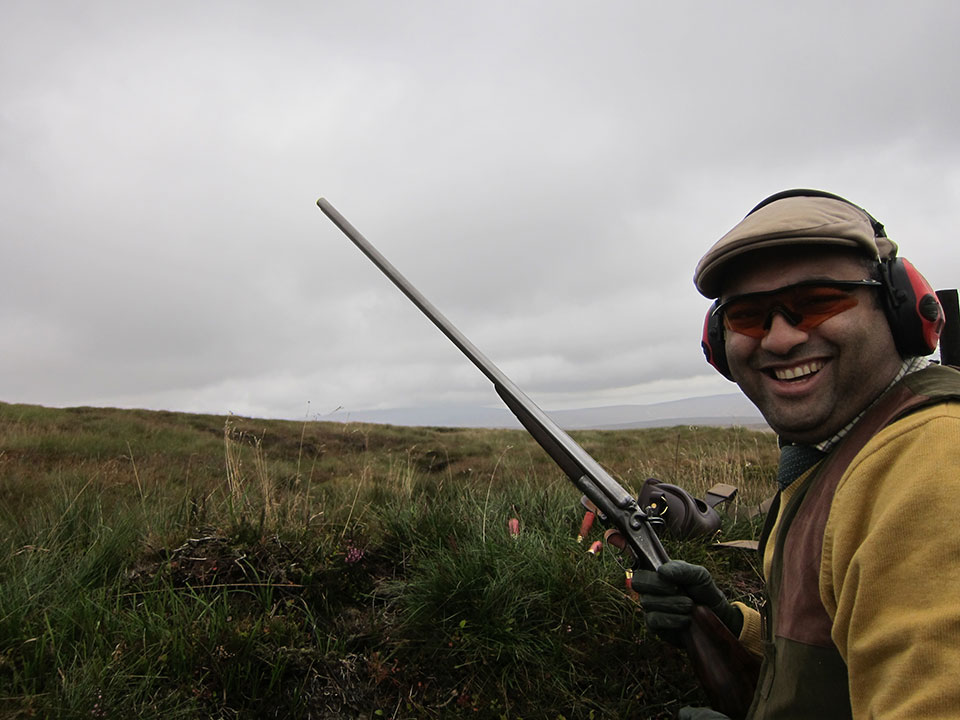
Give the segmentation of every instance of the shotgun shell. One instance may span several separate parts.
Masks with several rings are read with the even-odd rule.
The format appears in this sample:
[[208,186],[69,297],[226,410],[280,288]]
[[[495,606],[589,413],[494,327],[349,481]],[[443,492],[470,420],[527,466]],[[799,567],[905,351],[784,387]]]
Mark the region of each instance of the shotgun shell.
[[578,544],[583,542],[583,538],[587,536],[591,528],[595,518],[595,513],[589,510],[587,510],[582,521],[577,539]]
[[614,528],[609,528],[604,535],[604,540],[609,544],[621,550],[623,550],[626,546],[626,542],[623,536]]

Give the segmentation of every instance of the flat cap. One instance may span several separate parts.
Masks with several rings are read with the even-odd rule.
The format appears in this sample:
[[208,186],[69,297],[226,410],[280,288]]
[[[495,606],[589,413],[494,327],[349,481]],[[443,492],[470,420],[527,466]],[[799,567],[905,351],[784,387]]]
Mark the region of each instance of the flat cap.
[[881,225],[862,209],[838,197],[817,191],[805,191],[813,194],[806,195],[800,190],[780,193],[761,204],[711,247],[699,262],[694,275],[694,282],[699,292],[710,299],[719,297],[724,274],[732,260],[753,251],[765,248],[802,245],[847,247],[861,250],[866,256],[878,259],[894,257],[898,246],[885,236]]

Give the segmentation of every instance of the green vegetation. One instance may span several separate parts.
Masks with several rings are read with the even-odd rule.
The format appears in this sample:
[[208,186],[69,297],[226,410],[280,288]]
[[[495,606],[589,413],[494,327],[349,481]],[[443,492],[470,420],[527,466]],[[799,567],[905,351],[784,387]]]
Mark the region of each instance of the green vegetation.
[[[611,548],[592,556],[575,539],[582,515],[574,487],[524,432],[269,421],[174,413],[85,408],[53,409],[0,403],[0,717],[315,718],[507,718],[672,717],[681,703],[703,702],[682,652],[645,635],[641,615],[624,589],[623,570]],[[728,538],[750,537],[757,531],[745,512],[767,495],[777,453],[772,435],[736,429],[685,428],[573,433],[578,442],[633,491],[650,475],[700,493],[716,481],[738,485],[741,496],[728,508],[723,531]],[[733,598],[756,592],[757,576],[747,555],[707,550],[703,542],[666,543],[669,554],[708,565]],[[508,532],[508,519],[519,519],[519,535]]]

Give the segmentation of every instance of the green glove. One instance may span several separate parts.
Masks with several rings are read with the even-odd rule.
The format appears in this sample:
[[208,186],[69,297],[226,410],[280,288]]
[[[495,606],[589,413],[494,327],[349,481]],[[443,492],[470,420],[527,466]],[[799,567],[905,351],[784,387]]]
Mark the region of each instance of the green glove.
[[648,629],[672,644],[681,645],[679,631],[689,626],[694,605],[702,605],[713,611],[735,636],[739,636],[743,623],[743,614],[726,599],[704,567],[672,559],[660,566],[657,571],[643,570],[635,571],[631,583],[632,588],[640,595],[640,602],[645,612],[645,621]]
[[684,707],[679,711],[678,720],[731,720],[728,716],[721,713],[705,707]]

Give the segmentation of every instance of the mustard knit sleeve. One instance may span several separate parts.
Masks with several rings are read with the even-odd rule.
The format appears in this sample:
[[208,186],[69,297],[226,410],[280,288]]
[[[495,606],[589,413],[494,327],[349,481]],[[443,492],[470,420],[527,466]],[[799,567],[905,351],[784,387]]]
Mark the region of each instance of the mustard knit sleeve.
[[755,656],[762,657],[764,641],[762,634],[762,626],[761,615],[757,610],[746,605],[740,602],[734,602],[733,605],[739,609],[743,617],[743,624],[739,638],[744,647]]
[[898,718],[956,718],[960,710],[960,517],[960,404],[952,403],[922,410],[890,426],[873,438],[849,467],[838,488],[825,531],[820,581],[821,598],[834,622],[832,637],[848,667],[853,718]]

